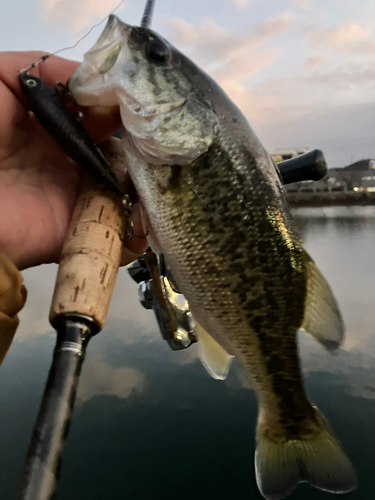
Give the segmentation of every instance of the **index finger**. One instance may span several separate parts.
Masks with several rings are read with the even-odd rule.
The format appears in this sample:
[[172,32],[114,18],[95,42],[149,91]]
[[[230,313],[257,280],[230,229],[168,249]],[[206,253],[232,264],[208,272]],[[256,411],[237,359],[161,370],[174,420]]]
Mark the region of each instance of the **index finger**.
[[[28,52],[6,52],[0,53],[0,78],[19,101],[24,105],[26,104],[20,86],[18,76],[21,70],[40,60],[42,56],[48,55],[48,52],[36,51],[30,51]],[[121,121],[118,109],[117,107],[96,107],[85,108],[83,124],[96,143],[101,143],[111,135],[116,130],[121,126]],[[41,79],[49,85],[53,86],[58,82],[65,83],[80,63],[78,62],[51,55],[48,59],[38,65],[29,72]]]
[[[49,55],[48,52],[34,51],[27,52],[4,52],[0,54],[0,78],[20,101],[25,102],[19,85],[18,76],[21,70],[26,68],[40,60],[42,56]],[[51,55],[47,60],[37,65],[34,69],[30,70],[36,77],[43,79],[48,85],[52,86],[59,82],[65,83],[74,70],[81,64],[78,62]]]

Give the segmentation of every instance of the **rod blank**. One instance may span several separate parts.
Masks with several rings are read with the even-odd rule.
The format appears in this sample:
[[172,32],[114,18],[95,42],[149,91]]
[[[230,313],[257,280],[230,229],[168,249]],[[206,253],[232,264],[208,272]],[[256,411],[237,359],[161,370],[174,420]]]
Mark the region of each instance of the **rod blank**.
[[55,491],[57,479],[56,472],[59,466],[66,436],[74,404],[77,386],[87,344],[92,335],[97,332],[97,326],[89,319],[79,316],[67,318],[59,325],[57,341],[52,364],[29,448],[22,480],[20,500],[49,500]]
[[151,24],[153,11],[155,3],[155,0],[148,0],[146,4],[141,23],[141,27],[146,28],[150,28]]

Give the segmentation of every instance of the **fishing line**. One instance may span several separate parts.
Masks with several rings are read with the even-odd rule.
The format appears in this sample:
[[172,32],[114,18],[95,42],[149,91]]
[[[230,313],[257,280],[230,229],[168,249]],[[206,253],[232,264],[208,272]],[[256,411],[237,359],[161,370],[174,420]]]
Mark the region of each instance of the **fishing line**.
[[99,26],[105,22],[108,18],[109,16],[115,12],[124,4],[125,0],[121,0],[121,2],[105,17],[99,22],[93,25],[88,32],[77,41],[74,45],[64,48],[58,50],[52,54],[50,55],[53,56],[63,51],[72,49],[74,48],[84,39],[91,33],[93,29]]
[[87,33],[80,38],[78,40],[74,45],[63,48],[58,50],[51,54],[47,54],[43,56],[35,63],[31,63],[29,67],[20,72],[26,72],[33,69],[41,63],[45,61],[49,58],[56,55],[61,52],[75,48],[78,44],[88,36],[93,30],[95,28],[99,26],[105,22],[111,14],[112,14],[116,11],[124,4],[125,0],[121,0],[121,2],[105,17],[99,22],[95,24],[91,27]]

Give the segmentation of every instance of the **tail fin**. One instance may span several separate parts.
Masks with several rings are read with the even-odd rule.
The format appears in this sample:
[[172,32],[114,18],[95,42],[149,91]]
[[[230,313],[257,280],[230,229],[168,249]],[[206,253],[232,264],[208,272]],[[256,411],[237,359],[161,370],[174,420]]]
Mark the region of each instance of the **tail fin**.
[[317,434],[304,440],[294,440],[279,442],[270,440],[266,435],[266,429],[262,424],[258,424],[257,433],[257,447],[255,455],[255,465],[257,485],[260,491],[266,500],[281,500],[290,494],[300,482],[306,482],[319,489],[332,493],[340,494],[347,493],[355,489],[357,485],[356,473],[351,463],[345,454],[327,426]]

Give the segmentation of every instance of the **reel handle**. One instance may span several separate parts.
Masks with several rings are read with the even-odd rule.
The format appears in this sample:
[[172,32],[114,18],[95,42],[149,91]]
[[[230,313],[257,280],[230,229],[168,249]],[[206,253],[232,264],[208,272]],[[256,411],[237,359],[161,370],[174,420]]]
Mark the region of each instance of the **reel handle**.
[[291,159],[276,163],[280,173],[284,184],[288,184],[308,180],[317,181],[323,179],[327,174],[327,163],[323,153],[321,150],[316,149]]

